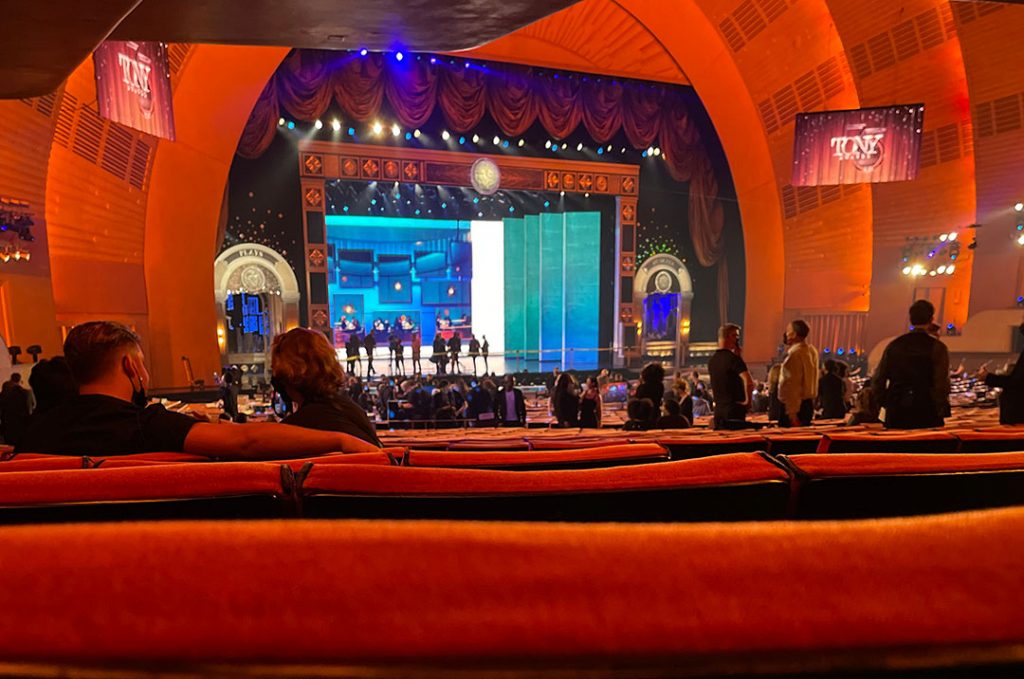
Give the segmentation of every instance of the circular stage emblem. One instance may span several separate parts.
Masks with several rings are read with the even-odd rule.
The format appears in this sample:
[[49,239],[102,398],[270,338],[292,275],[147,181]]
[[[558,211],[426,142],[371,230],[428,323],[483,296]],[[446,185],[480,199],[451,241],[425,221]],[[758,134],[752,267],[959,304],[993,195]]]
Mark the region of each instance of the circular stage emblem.
[[263,291],[266,287],[267,280],[265,275],[259,267],[255,266],[248,266],[242,271],[241,278],[242,285],[247,292],[256,292]]
[[497,192],[500,186],[501,177],[499,167],[491,160],[486,158],[482,158],[475,161],[471,167],[470,176],[472,185],[477,192],[483,195],[492,195]]
[[672,287],[672,277],[667,271],[660,271],[655,277],[654,283],[657,291],[661,293],[665,293],[670,291]]

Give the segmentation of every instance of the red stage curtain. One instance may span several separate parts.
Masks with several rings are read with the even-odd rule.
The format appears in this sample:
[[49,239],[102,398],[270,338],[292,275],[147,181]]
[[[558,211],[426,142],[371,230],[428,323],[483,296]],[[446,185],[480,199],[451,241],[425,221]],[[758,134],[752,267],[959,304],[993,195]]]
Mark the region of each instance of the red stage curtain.
[[296,49],[281,65],[256,103],[238,146],[238,154],[248,158],[258,157],[272,142],[281,108],[296,119],[310,121],[322,116],[334,99],[349,118],[365,122],[379,116],[385,96],[403,127],[421,127],[439,105],[451,130],[458,133],[471,132],[488,112],[506,136],[521,136],[538,119],[553,138],[565,139],[582,123],[596,143],[605,144],[622,129],[633,147],[642,149],[659,144],[670,173],[676,180],[689,183],[689,216],[691,237],[700,266],[718,266],[720,314],[724,323],[729,294],[724,237],[724,222],[715,175],[696,124],[691,121],[687,92],[663,86],[551,72],[544,73],[521,65],[489,64],[487,70],[410,57],[399,64],[379,54],[362,56]]

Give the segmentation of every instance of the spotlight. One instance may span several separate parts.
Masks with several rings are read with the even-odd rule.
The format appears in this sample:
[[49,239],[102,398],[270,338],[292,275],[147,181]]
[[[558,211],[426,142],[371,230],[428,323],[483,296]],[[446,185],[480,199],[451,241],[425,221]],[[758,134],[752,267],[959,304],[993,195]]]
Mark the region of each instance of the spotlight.
[[951,242],[957,240],[958,236],[959,235],[955,232],[951,232],[948,236],[948,240]]
[[458,142],[460,145],[464,145],[466,143],[466,139],[465,136],[460,136]]
[[518,142],[518,147],[522,148],[525,144],[525,140],[524,139],[520,139]]
[[437,60],[436,57],[431,57],[430,59],[430,63],[432,64],[436,64]]
[[565,192],[563,189],[560,193],[560,197],[564,197],[565,196]]
[[403,53],[399,51],[399,52],[396,53],[395,57],[398,62],[399,62],[403,61],[404,57]]
[[441,136],[444,141],[449,141],[451,137],[449,131],[445,130],[444,129]]
[[499,145],[501,141],[499,136],[496,135],[493,139],[493,143],[495,146]]
[[656,156],[660,156],[661,155],[661,151],[660,147],[655,147],[653,150],[653,154]]
[[1018,245],[1020,245],[1024,246],[1024,235],[1022,235],[1018,237],[1017,241]]
[[545,200],[543,205],[545,208],[549,208],[550,206],[550,202],[551,201]]
[[413,136],[411,132],[406,132],[405,135],[404,134],[406,140],[408,141],[412,140]]
[[626,152],[626,147],[622,147],[620,152],[621,154],[625,154]]
[[478,144],[480,139],[479,135],[475,134],[474,134],[472,138],[472,142],[475,144]]
[[1014,206],[1014,210],[1018,212],[1020,212],[1024,211],[1024,202],[1017,202]]
[[605,147],[598,147],[597,152],[598,155],[603,155],[605,149],[603,148]]
[[939,236],[939,240],[942,242],[946,242],[948,238],[948,234],[943,234]]
[[936,270],[938,274],[945,274],[946,269],[946,265],[940,265]]
[[372,126],[372,130],[374,134],[379,136],[383,130],[383,125],[379,121],[375,121]]
[[946,269],[946,275],[951,275],[954,273],[955,269],[955,265],[948,265]]
[[413,133],[414,138],[419,139],[421,136],[421,131],[418,129],[416,129]]
[[355,136],[355,130],[353,127],[349,127],[347,133],[348,131],[349,136]]
[[546,140],[545,145],[545,149],[550,149],[552,144],[550,140]]
[[653,156],[654,154],[654,147],[649,147],[646,151],[646,155],[649,156]]
[[331,124],[332,128],[334,132],[339,132],[341,129],[341,123],[338,119],[334,119]]
[[323,128],[323,124],[322,120],[318,119],[317,119],[314,124],[315,130],[319,130]]
[[454,286],[449,286],[447,289],[447,294],[450,298],[451,297],[455,295],[455,290]]
[[280,126],[284,126],[286,122],[286,121],[282,116],[280,119],[279,117],[278,125]]
[[360,56],[367,56],[368,52],[369,51],[365,48],[364,48],[359,51]]
[[295,129],[295,125],[294,121],[288,121],[287,126],[288,129],[291,130]]
[[391,132],[394,137],[398,137],[401,133],[401,129],[397,124],[393,124],[391,128]]
[[905,277],[906,276],[910,275],[911,271],[911,267],[907,266],[902,269],[902,273]]
[[576,148],[576,149],[578,152],[583,150],[583,144],[581,143],[579,143]]
[[644,150],[641,154],[642,158],[647,158],[648,156],[649,155],[647,150]]
[[394,290],[399,291],[403,290],[402,289],[402,284],[400,281],[396,281],[393,286]]
[[611,152],[613,149],[612,145],[608,145],[606,149],[609,152]]
[[508,140],[504,140],[501,145],[503,149],[504,148],[508,149],[510,144]]

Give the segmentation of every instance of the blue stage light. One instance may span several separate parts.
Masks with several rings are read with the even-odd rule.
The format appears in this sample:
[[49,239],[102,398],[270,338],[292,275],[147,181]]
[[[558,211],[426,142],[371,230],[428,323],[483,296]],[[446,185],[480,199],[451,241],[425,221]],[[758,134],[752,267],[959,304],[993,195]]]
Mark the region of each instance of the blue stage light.
[[354,128],[350,127],[347,131],[349,136],[355,136],[356,131],[355,130]]
[[839,348],[837,351],[837,355],[842,356],[845,354],[845,350],[843,348]]
[[288,121],[287,126],[287,127],[289,130],[293,130],[295,128],[295,124],[294,121]]
[[460,136],[459,139],[459,143],[460,145],[464,145],[466,141],[466,140],[465,136]]
[[473,202],[475,203],[473,204],[478,204],[480,201],[479,197],[474,197]]
[[505,148],[509,148],[509,144],[510,145],[508,140],[506,140],[502,142],[502,147]]
[[446,209],[447,208],[447,204],[446,202],[442,202],[441,207],[442,209]]
[[436,64],[437,60],[436,57],[431,57],[430,62],[432,64]]
[[509,206],[509,212],[514,214],[515,210],[514,206]]
[[604,147],[599,147],[597,150],[597,154],[599,155],[603,155],[604,153]]
[[404,136],[407,141],[411,140],[413,137],[412,133],[408,132],[406,132]]
[[377,204],[377,200],[378,199],[374,198],[370,200],[372,206]]
[[850,348],[848,352],[848,353],[850,356],[854,356],[858,353],[857,352],[855,348]]
[[643,158],[646,158],[648,155],[647,151],[645,149],[641,154]]
[[415,215],[420,215],[421,213],[421,211],[418,207],[414,212]]
[[364,48],[359,51],[360,56],[367,56],[368,52],[369,51],[365,48]]
[[543,205],[544,205],[545,209],[546,208],[550,207],[550,201],[548,201],[546,200]]
[[404,60],[404,55],[401,51],[397,52],[395,56],[396,60],[400,62]]
[[826,347],[823,352],[825,354],[829,354],[831,353],[831,349],[827,347]]
[[346,214],[349,210],[350,209],[348,205],[344,205],[346,206],[343,206],[343,212],[346,212]]

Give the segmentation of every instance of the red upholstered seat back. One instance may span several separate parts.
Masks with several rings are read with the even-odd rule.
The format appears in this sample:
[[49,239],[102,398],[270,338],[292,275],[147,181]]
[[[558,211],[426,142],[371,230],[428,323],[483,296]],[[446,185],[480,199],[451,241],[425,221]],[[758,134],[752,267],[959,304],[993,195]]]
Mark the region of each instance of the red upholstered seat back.
[[541,469],[579,467],[598,467],[641,462],[668,460],[668,450],[658,444],[626,444],[622,445],[563,450],[537,451],[442,452],[411,450],[408,459],[409,466],[420,467],[477,468],[498,469]]
[[959,440],[951,434],[940,431],[928,431],[926,432],[895,432],[857,433],[830,433],[823,436],[817,452],[822,453],[857,453],[880,452],[903,453],[956,453],[959,448]]

